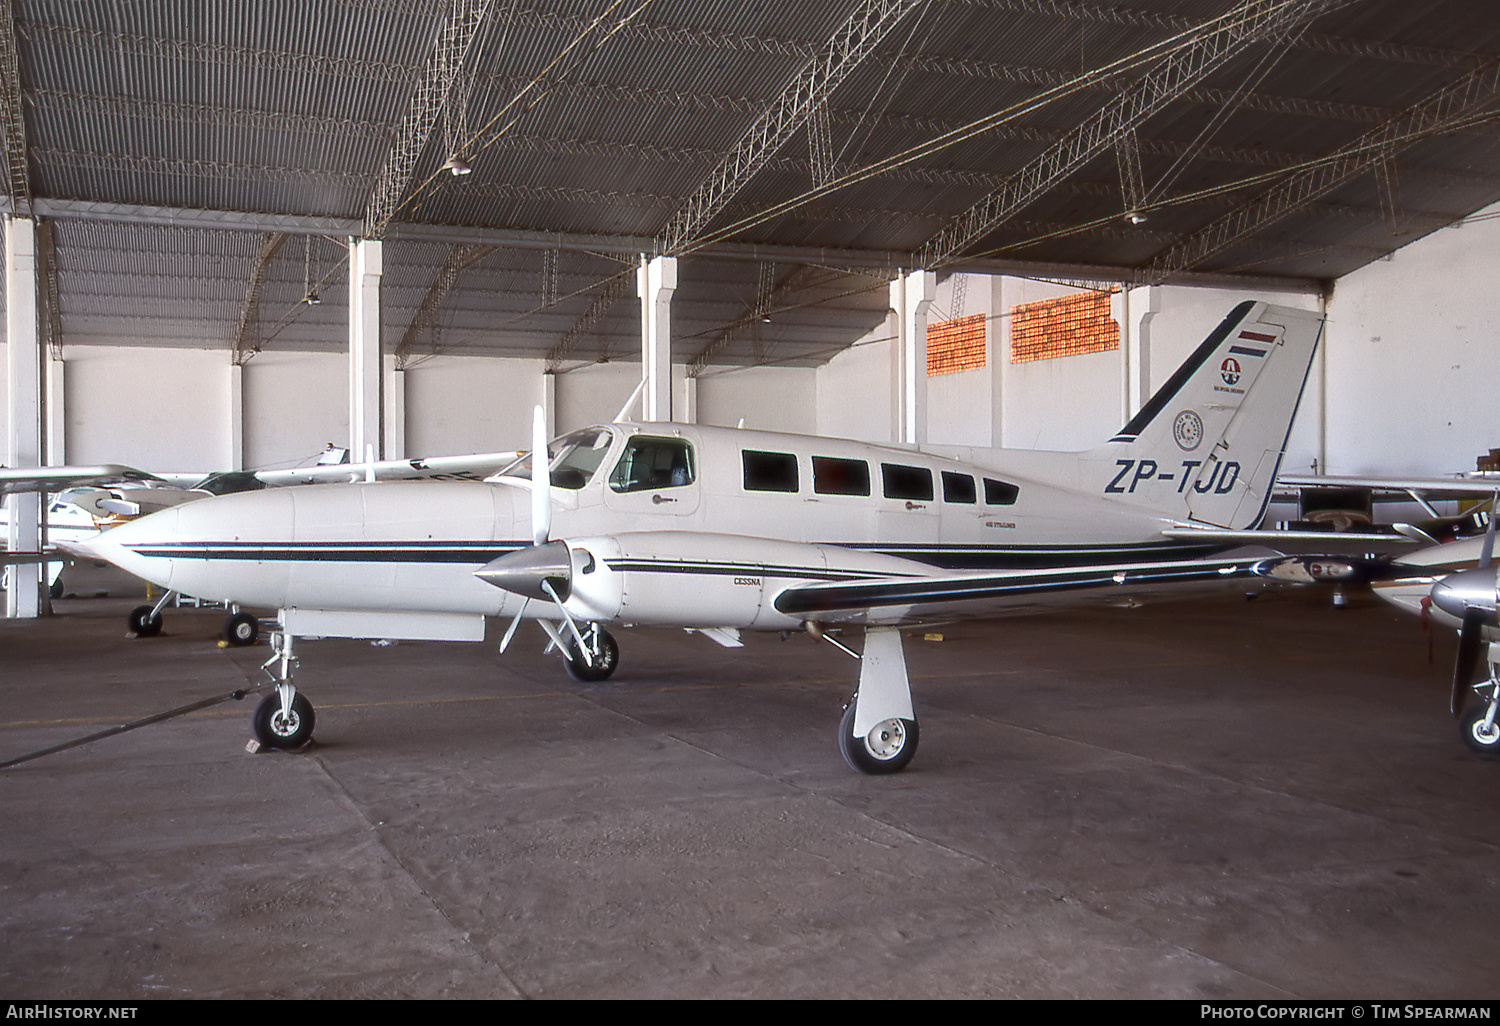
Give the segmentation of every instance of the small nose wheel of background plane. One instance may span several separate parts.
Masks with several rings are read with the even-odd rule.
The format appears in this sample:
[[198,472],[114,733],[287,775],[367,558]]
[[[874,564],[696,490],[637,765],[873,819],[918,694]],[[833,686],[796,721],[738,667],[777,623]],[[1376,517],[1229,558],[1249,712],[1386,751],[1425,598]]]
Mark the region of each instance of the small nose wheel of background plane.
[[236,612],[226,619],[222,634],[224,641],[229,645],[239,647],[253,645],[259,637],[259,621],[257,617],[243,612]]

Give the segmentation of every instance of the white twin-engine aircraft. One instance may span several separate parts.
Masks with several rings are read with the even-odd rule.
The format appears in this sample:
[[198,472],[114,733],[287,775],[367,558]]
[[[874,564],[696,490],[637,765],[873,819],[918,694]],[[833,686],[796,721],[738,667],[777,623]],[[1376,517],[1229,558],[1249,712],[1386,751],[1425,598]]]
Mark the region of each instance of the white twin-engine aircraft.
[[613,423],[533,443],[546,460],[525,458],[486,481],[373,482],[278,489],[203,499],[108,530],[84,549],[168,590],[280,612],[278,689],[254,712],[255,737],[268,747],[298,748],[311,738],[314,710],[291,682],[291,641],[296,635],[482,641],[487,617],[511,618],[502,651],[524,617],[538,620],[576,678],[598,681],[613,674],[620,655],[606,626],[670,626],[693,629],[732,648],[741,630],[806,631],[854,654],[830,633],[864,628],[859,686],[839,726],[839,749],[855,770],[892,773],[909,763],[919,739],[899,630],[904,626],[1091,599],[1123,600],[1160,585],[1210,585],[1249,577],[1267,550],[1227,552],[1264,514],[1322,326],[1319,315],[1248,301],[1236,307],[1116,438],[1082,453],[966,449],[963,462],[916,448],[672,423]]

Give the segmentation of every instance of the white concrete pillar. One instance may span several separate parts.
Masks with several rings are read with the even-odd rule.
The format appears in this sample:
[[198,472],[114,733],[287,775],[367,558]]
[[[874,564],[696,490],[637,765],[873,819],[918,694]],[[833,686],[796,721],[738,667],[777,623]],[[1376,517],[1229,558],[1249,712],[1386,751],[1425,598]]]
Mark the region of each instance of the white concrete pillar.
[[382,243],[378,240],[350,239],[349,394],[350,460],[357,463],[366,459],[366,445],[373,446],[376,459],[382,458],[383,444],[381,429],[381,326],[380,289],[383,270]]
[[[391,355],[383,358],[384,404],[384,429],[383,458],[389,460],[407,458],[405,443],[406,428],[405,407],[405,370],[397,368],[395,356]],[[414,454],[419,457],[428,454]]]
[[1119,324],[1122,335],[1121,351],[1123,364],[1123,425],[1136,415],[1153,394],[1151,375],[1151,334],[1153,321],[1160,310],[1161,288],[1153,286],[1145,286],[1135,289],[1124,289],[1112,299],[1112,314]]
[[45,463],[49,466],[61,466],[66,464],[66,415],[65,392],[65,366],[62,358],[54,356],[47,363],[46,390],[46,430]]
[[643,379],[646,383],[642,398],[642,421],[672,421],[672,395],[670,309],[672,296],[677,286],[677,258],[660,256],[648,260],[643,257],[638,272],[638,294],[641,301]]
[[244,470],[244,365],[231,360],[227,378],[227,403],[229,422],[228,439],[224,465],[227,470]]
[[[38,295],[39,276],[36,222],[22,217],[8,219],[5,232],[6,350],[8,405],[6,428],[6,464],[13,468],[36,468],[42,466],[43,446],[42,403],[43,367]],[[41,550],[43,495],[33,492],[13,494],[8,499],[8,545],[12,552]],[[9,587],[6,593],[7,617],[32,619],[41,613],[42,564],[18,564],[9,568]]]
[[545,430],[549,440],[557,436],[557,376],[555,372],[545,370],[541,377],[541,392],[539,398],[539,402],[543,409]]
[[1005,390],[1008,380],[1010,327],[1011,321],[1007,298],[1006,278],[1002,275],[994,275],[989,280],[989,315],[986,338],[991,400],[990,415],[990,446],[998,448],[1004,445]]
[[920,445],[927,437],[926,410],[926,326],[929,310],[936,293],[936,274],[929,271],[915,271],[898,277],[890,286],[891,308],[896,312],[897,338],[893,354],[896,361],[893,377],[896,389],[895,441]]
[[699,378],[691,376],[684,376],[681,383],[682,387],[682,403],[675,419],[681,423],[694,424],[698,423],[698,406]]

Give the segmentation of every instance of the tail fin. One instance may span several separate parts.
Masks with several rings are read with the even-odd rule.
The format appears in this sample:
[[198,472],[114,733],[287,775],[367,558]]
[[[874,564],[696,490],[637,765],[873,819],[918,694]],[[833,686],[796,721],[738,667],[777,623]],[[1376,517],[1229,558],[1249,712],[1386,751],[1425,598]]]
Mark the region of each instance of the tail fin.
[[1171,518],[1235,530],[1252,529],[1264,515],[1324,323],[1321,314],[1248,301],[1235,308],[1141,410],[1109,443],[1088,453],[1087,462],[1099,468],[1105,495],[1156,510]]

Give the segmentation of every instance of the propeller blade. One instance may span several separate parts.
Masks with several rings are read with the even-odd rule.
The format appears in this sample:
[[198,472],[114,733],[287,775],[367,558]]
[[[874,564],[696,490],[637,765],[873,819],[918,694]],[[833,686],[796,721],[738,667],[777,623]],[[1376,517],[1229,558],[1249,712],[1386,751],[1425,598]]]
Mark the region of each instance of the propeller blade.
[[539,405],[534,409],[532,459],[532,519],[534,544],[540,546],[549,542],[551,526],[550,470],[546,436],[544,409]]
[[523,597],[522,605],[513,619],[499,645],[499,652],[503,654],[507,649],[530,603],[530,599]]
[[1482,568],[1488,567],[1492,560],[1496,529],[1496,514],[1497,504],[1500,504],[1500,491],[1497,492],[1492,502],[1490,516],[1481,553],[1477,567]]
[[1464,615],[1455,667],[1450,709],[1455,717],[1461,714],[1465,693],[1472,684],[1481,647],[1484,643],[1482,634],[1484,610],[1470,609]]

